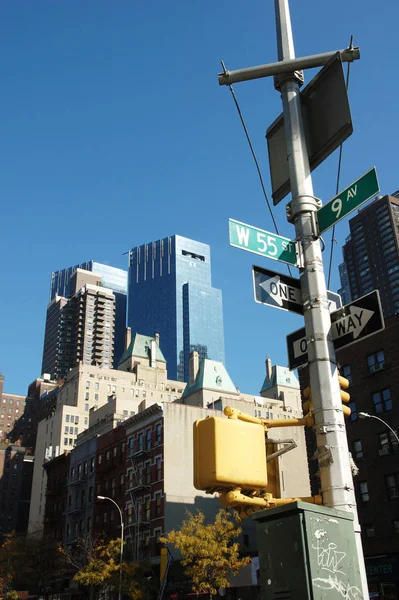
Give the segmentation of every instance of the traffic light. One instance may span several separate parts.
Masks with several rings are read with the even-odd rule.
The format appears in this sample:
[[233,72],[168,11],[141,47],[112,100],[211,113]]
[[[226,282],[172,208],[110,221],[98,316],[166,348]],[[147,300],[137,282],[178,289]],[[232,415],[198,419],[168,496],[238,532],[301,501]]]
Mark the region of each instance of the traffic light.
[[267,484],[267,478],[265,430],[261,423],[252,423],[234,418],[230,419],[208,416],[208,418],[194,422],[194,488],[212,493],[216,491],[221,492],[238,488],[247,492],[251,492],[264,489]]
[[338,376],[340,386],[340,390],[341,398],[343,404],[342,408],[345,416],[349,416],[351,413],[351,409],[346,405],[350,402],[350,397],[349,393],[344,390],[348,389],[350,383],[349,380],[339,375]]
[[[341,400],[343,404],[342,409],[345,416],[349,416],[351,413],[351,409],[347,405],[350,400],[350,394],[346,391],[350,384],[349,380],[343,377],[338,374],[338,378],[340,387]],[[314,409],[312,397],[311,387],[310,385],[305,388],[303,392],[304,401],[303,405],[303,409],[304,415],[312,415]]]

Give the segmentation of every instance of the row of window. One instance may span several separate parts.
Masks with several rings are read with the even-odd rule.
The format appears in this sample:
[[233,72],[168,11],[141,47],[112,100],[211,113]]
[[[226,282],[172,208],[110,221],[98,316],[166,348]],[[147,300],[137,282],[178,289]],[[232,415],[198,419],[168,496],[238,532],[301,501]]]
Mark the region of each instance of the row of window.
[[[366,524],[362,526],[362,530],[365,535],[369,538],[377,536],[376,535],[376,533],[374,524]],[[394,533],[395,534],[399,535],[399,519],[394,519],[392,522],[392,529]]]
[[[398,430],[394,429],[395,434],[390,431],[379,434],[380,447],[379,451],[379,455],[382,456],[390,454],[399,453],[399,444],[395,435]],[[358,459],[363,458],[364,454],[361,440],[355,440],[352,445],[353,454],[354,458]]]
[[[399,472],[393,474],[385,476],[385,483],[388,497],[390,500],[399,499]],[[365,481],[359,483],[359,495],[362,502],[365,503],[370,500],[368,485],[369,484]]]

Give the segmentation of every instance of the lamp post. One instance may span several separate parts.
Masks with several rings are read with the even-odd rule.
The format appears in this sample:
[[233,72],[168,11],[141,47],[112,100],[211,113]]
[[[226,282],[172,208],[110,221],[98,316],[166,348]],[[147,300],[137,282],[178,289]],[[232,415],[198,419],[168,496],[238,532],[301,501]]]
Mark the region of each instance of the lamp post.
[[122,582],[123,557],[124,535],[124,526],[122,510],[119,506],[112,498],[98,495],[96,499],[103,500],[107,500],[113,503],[119,511],[121,528],[121,535],[120,558],[120,566],[119,583],[119,587],[118,600],[121,600]]
[[365,412],[359,412],[358,414],[359,418],[365,419],[366,418],[370,418],[375,419],[383,423],[392,433],[396,439],[399,444],[399,438],[395,431],[389,426],[389,424],[379,417],[375,416],[376,415],[371,415]]

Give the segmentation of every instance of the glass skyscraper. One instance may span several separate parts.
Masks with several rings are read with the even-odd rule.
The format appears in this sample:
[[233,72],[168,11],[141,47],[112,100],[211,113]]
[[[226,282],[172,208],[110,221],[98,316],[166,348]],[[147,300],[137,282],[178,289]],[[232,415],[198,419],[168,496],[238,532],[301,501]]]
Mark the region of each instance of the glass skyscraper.
[[78,268],[95,273],[101,276],[101,282],[103,287],[111,289],[114,293],[115,299],[115,319],[114,342],[114,361],[113,365],[116,369],[120,359],[124,351],[125,347],[126,312],[127,300],[127,278],[128,274],[125,270],[93,261],[89,261],[60,270],[52,273],[51,277],[49,302],[51,303],[57,295],[65,298],[69,298],[71,294],[70,284],[71,278]]
[[139,333],[152,336],[155,331],[159,332],[162,351],[166,359],[169,378],[188,382],[189,378],[189,354],[196,349],[201,357],[224,362],[224,334],[221,290],[211,287],[211,270],[210,249],[208,245],[181,236],[175,235],[130,250],[129,267],[128,316],[128,324],[132,330],[132,334]]

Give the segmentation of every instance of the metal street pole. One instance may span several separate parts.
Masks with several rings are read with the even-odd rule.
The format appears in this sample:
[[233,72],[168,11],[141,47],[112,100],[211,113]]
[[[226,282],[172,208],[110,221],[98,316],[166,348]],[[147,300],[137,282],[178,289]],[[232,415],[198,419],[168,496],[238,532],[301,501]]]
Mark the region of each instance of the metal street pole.
[[371,415],[367,413],[363,412],[359,412],[358,414],[359,418],[363,419],[366,418],[371,418],[379,421],[385,425],[391,432],[396,439],[399,444],[399,437],[395,431],[390,426],[388,423],[379,417],[375,415]]
[[[364,598],[369,598],[354,491],[344,419],[342,408],[334,347],[330,333],[331,324],[320,242],[317,235],[315,214],[321,202],[314,197],[301,110],[300,92],[301,74],[297,72],[289,74],[285,73],[276,77],[274,86],[281,91],[292,198],[287,210],[287,217],[295,226],[297,239],[302,250],[303,260],[300,270],[301,287],[303,296],[305,325],[308,348],[310,382],[314,407],[315,428],[323,505],[354,513],[356,542]],[[278,55],[280,61],[296,58],[294,48],[288,0],[275,0]]]
[[100,500],[107,500],[113,503],[119,511],[121,528],[121,534],[120,557],[119,581],[119,587],[118,600],[121,600],[122,584],[123,560],[124,535],[124,526],[122,510],[119,506],[112,498],[98,495],[97,498]]

